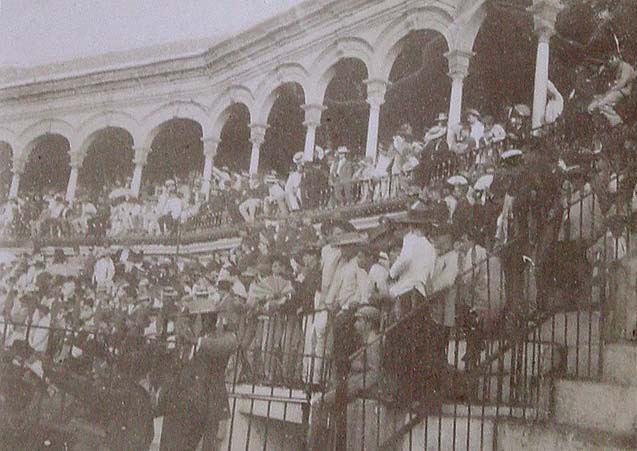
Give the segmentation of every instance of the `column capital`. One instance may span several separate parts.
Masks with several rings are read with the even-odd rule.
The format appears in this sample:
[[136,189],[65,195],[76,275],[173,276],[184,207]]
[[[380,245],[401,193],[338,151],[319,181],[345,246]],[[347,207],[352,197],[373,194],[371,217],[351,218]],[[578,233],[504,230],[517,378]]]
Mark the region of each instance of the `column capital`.
[[548,42],[555,33],[555,27],[557,16],[564,6],[559,0],[533,0],[533,5],[528,8],[528,11],[533,14],[534,26],[534,30],[538,36],[539,42]]
[[373,108],[379,108],[384,103],[386,91],[389,84],[389,82],[385,80],[381,79],[365,79],[364,82],[367,88],[367,103]]
[[444,54],[448,61],[448,65],[449,69],[448,74],[452,80],[463,80],[468,75],[470,62],[474,54],[474,52],[455,49],[449,51]]
[[135,147],[134,150],[134,156],[133,161],[135,165],[145,165],[149,154],[152,149],[149,147]]
[[304,127],[311,127],[309,126],[317,127],[320,125],[322,112],[328,108],[321,104],[304,104],[300,106],[305,111],[305,119],[303,123]]
[[260,146],[264,142],[265,138],[265,134],[268,127],[268,125],[266,124],[251,123],[249,126],[251,131],[250,136],[250,142],[254,145]]
[[216,155],[218,147],[220,140],[219,138],[202,138],[203,149],[203,153],[205,158],[214,158]]

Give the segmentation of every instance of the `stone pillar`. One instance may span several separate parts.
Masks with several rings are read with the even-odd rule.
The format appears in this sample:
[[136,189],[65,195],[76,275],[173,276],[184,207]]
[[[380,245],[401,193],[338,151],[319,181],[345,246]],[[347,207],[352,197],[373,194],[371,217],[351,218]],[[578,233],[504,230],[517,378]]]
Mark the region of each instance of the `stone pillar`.
[[251,132],[250,141],[252,143],[252,147],[249,174],[256,174],[258,170],[259,163],[259,159],[260,147],[263,143],[265,138],[265,133],[268,125],[262,124],[250,124],[250,128]]
[[142,178],[142,172],[147,160],[148,155],[151,150],[150,148],[138,147],[134,147],[134,159],[133,159],[135,166],[133,176],[131,183],[130,189],[132,196],[137,197],[140,191]]
[[377,79],[364,80],[367,87],[367,102],[370,106],[367,134],[366,149],[366,157],[371,157],[375,163],[376,160],[377,151],[378,145],[378,138],[380,111],[381,106],[384,102],[384,99],[388,83],[386,81]]
[[219,142],[219,139],[215,138],[204,138],[203,141],[203,152],[205,158],[201,191],[205,198],[207,199],[209,194],[212,175],[212,171],[214,162],[214,159],[216,155]]
[[12,170],[13,174],[9,192],[9,198],[13,198],[17,197],[19,190],[20,178],[24,171],[26,163],[26,160],[20,159],[13,159],[13,165]]
[[547,92],[549,64],[549,45],[550,39],[555,32],[555,24],[557,15],[563,6],[556,0],[535,0],[529,10],[533,14],[534,22],[534,29],[538,37],[538,44],[536,58],[532,119],[532,127],[535,128],[539,127],[543,124],[547,100]]
[[453,131],[457,125],[461,123],[462,117],[462,107],[463,87],[464,79],[468,74],[469,62],[474,53],[458,50],[452,50],[444,54],[448,61],[449,69],[448,75],[451,79],[452,84],[451,88],[447,130],[447,139],[450,143],[452,139]]
[[69,204],[72,204],[75,197],[79,172],[79,168],[81,167],[81,161],[74,160],[72,156],[71,165],[71,169],[69,179],[67,186],[66,195],[66,199]]
[[305,104],[301,106],[305,113],[305,120],[303,124],[306,128],[306,135],[304,149],[304,161],[312,161],[314,156],[315,141],[316,135],[316,130],[320,125],[322,112],[327,108],[325,106],[318,104]]

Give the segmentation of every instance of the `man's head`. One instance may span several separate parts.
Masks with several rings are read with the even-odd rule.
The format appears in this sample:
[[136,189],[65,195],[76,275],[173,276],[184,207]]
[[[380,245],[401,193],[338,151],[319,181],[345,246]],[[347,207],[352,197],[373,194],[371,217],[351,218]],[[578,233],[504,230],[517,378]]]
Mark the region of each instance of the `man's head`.
[[276,276],[280,276],[285,273],[286,268],[287,264],[286,260],[280,255],[276,255],[272,257],[271,262],[271,270],[272,274]]

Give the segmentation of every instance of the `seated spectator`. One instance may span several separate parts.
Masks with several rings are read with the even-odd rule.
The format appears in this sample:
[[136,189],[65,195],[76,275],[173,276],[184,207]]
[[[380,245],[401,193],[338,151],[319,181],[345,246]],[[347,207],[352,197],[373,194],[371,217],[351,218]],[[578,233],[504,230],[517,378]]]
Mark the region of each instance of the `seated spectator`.
[[[284,217],[288,216],[288,212],[286,200],[286,195],[285,191],[277,177],[275,172],[273,172],[265,176],[264,181],[267,184],[268,194],[263,202],[263,207],[265,216],[271,217],[273,216]],[[272,208],[276,206],[276,213]]]
[[450,150],[457,155],[465,155],[473,150],[477,149],[477,143],[471,135],[471,128],[469,124],[462,124],[458,126],[455,134],[452,135],[452,140],[450,146]]
[[503,126],[495,122],[493,116],[488,115],[484,117],[484,134],[482,140],[484,144],[488,145],[496,143],[501,142],[506,138],[506,132]]
[[475,109],[469,109],[466,113],[466,119],[470,127],[470,136],[477,144],[481,141],[484,135],[484,126],[481,120],[480,113]]
[[620,101],[631,95],[634,81],[637,77],[635,70],[632,66],[621,58],[617,53],[610,59],[609,64],[610,68],[616,71],[615,80],[609,90],[601,96],[597,96],[588,107],[589,114],[598,111],[605,116],[612,128],[624,122],[615,109],[615,108]]

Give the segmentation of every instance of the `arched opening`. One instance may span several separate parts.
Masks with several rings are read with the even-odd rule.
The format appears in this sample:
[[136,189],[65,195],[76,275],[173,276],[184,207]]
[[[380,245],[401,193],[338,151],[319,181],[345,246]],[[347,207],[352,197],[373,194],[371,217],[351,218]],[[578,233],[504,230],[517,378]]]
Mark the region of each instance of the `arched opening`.
[[133,173],[133,138],[125,129],[113,127],[108,127],[95,132],[89,139],[90,141],[78,177],[78,194],[84,194],[93,195],[103,193],[109,193],[115,186],[126,186]]
[[425,127],[430,126],[438,112],[448,112],[449,104],[450,80],[447,74],[448,70],[448,64],[444,54],[448,48],[443,34],[430,30],[418,30],[408,34],[396,44],[400,50],[392,66],[389,77],[390,84],[385,95],[385,102],[381,109],[379,129],[379,137],[380,141],[389,139],[403,124],[409,124],[413,127],[414,136],[417,140],[421,140],[423,136]]
[[147,162],[143,172],[142,191],[153,192],[154,188],[168,179],[178,179],[182,185],[194,185],[195,181],[202,175],[204,161],[202,137],[202,128],[200,124],[190,119],[174,118],[161,125],[159,131],[153,140],[151,145],[152,149],[148,156]]
[[226,113],[227,117],[222,129],[220,136],[220,141],[214,163],[215,167],[225,167],[234,172],[248,171],[251,155],[250,130],[249,126],[250,120],[250,113],[246,105],[240,103],[236,103],[227,108]]
[[504,112],[507,105],[522,103],[530,106],[532,102],[537,38],[532,29],[532,19],[529,14],[516,7],[505,7],[496,3],[488,5],[487,15],[476,37],[473,49],[474,55],[470,63],[469,75],[465,80],[463,92],[463,104],[468,107],[477,109],[483,114],[492,115],[498,121],[505,121]]
[[369,115],[369,106],[366,101],[366,87],[364,82],[368,77],[367,68],[362,60],[351,58],[346,58],[337,62],[332,69],[333,75],[325,91],[323,103],[327,108],[323,113],[321,119],[321,125],[317,132],[317,143],[322,146],[330,145],[334,147],[342,145],[346,146],[357,153],[364,153]]
[[68,183],[70,171],[70,157],[69,153],[70,145],[65,137],[55,134],[48,134],[35,139],[27,147],[28,157],[23,175],[20,180],[20,189],[21,193],[54,194],[64,195]]
[[280,174],[287,174],[292,166],[292,158],[295,153],[303,150],[305,138],[304,112],[301,107],[306,100],[302,86],[297,83],[285,83],[277,88],[272,94],[275,99],[268,117],[268,128],[266,132],[264,143],[261,148],[260,167],[265,172],[275,170]]
[[4,201],[8,195],[12,178],[12,150],[9,144],[4,142],[0,142],[0,201]]

